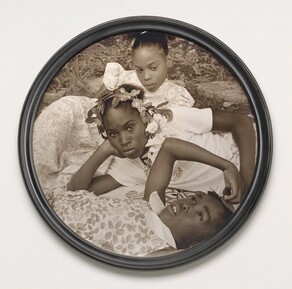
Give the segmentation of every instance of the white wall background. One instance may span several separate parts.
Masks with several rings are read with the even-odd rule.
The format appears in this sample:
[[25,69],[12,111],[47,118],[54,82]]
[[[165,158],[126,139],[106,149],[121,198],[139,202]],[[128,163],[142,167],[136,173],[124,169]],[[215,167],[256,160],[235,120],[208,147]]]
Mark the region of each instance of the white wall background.
[[[117,288],[121,289],[142,288],[180,288],[185,289],[240,288],[292,288],[291,268],[292,262],[292,232],[291,149],[292,107],[291,88],[292,40],[291,36],[292,20],[292,2],[288,0],[246,0],[242,1],[226,0],[217,1],[179,0],[156,1],[106,0],[61,0],[27,0],[23,1],[1,0],[0,19],[0,68],[1,150],[0,175],[2,187],[0,207],[1,240],[0,253],[0,287],[5,289],[16,288],[63,288]],[[19,168],[17,150],[17,131],[21,109],[28,91],[37,74],[50,57],[62,46],[78,34],[100,23],[116,18],[134,15],[153,15],[174,18],[193,24],[211,33],[224,42],[241,57],[256,78],[262,90],[269,108],[273,124],[274,136],[274,159],[269,181],[261,201],[252,216],[242,230],[224,247],[200,261],[174,269],[151,272],[138,272],[112,267],[93,260],[71,248],[48,227],[34,207],[25,188]]]

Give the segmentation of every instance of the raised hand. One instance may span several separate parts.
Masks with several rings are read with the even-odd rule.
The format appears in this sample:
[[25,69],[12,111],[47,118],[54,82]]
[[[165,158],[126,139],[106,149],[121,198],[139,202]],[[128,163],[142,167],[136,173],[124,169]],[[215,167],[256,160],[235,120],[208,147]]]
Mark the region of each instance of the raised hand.
[[244,195],[244,184],[241,176],[238,170],[234,164],[230,163],[230,165],[227,169],[223,170],[225,184],[225,188],[223,192],[223,196],[226,201],[233,204],[240,203]]

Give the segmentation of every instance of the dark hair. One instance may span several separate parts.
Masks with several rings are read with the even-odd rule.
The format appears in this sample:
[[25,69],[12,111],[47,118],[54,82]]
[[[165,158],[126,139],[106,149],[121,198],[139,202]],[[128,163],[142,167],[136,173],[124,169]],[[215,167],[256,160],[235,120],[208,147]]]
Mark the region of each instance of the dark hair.
[[208,191],[208,195],[213,197],[221,202],[223,206],[224,211],[223,218],[225,221],[225,222],[233,215],[233,211],[230,210],[232,209],[229,209],[223,202],[221,197],[220,199],[220,196],[214,191]]
[[137,48],[142,47],[149,47],[153,46],[156,47],[161,50],[164,54],[166,57],[168,54],[168,38],[166,34],[165,33],[150,31],[143,31],[135,36],[135,39],[132,46],[132,54]]

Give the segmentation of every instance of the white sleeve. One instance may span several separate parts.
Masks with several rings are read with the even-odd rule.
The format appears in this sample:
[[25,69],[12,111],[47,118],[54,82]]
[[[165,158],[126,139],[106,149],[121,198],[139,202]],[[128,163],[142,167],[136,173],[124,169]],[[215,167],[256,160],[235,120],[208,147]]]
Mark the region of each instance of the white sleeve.
[[212,130],[213,124],[213,117],[212,110],[209,108],[200,109],[192,107],[193,108],[185,107],[178,106],[173,108],[172,107],[173,115],[173,120],[169,123],[169,127],[170,126],[178,131],[183,133],[183,132],[195,134],[199,134],[209,132]]
[[193,97],[191,95],[187,90],[187,89],[179,85],[173,84],[173,89],[170,90],[170,97],[169,95],[171,106],[175,105],[180,106],[192,107],[194,105],[195,101]]
[[135,71],[133,70],[125,70],[119,63],[113,62],[109,62],[111,63],[107,63],[104,74],[103,78],[103,82],[107,89],[112,91],[113,90],[117,88],[121,85],[126,83],[138,85],[142,86],[141,85]]

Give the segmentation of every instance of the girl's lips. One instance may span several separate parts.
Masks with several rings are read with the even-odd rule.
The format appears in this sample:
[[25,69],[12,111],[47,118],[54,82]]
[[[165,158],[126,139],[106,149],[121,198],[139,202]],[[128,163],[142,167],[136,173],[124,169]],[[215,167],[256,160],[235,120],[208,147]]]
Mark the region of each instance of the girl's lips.
[[133,149],[130,149],[123,151],[123,153],[125,156],[129,156],[133,154],[135,152],[135,148],[131,148]]
[[179,205],[177,203],[173,203],[168,206],[168,210],[171,216],[175,217],[178,213],[179,213],[180,209]]
[[156,84],[148,84],[150,85],[145,85],[146,89],[150,91],[151,90],[153,90],[156,86]]

